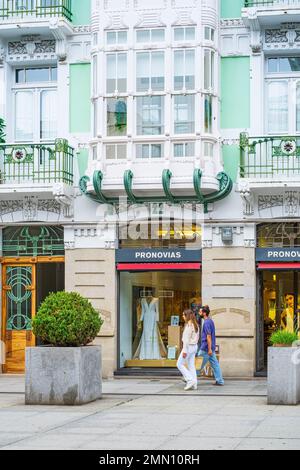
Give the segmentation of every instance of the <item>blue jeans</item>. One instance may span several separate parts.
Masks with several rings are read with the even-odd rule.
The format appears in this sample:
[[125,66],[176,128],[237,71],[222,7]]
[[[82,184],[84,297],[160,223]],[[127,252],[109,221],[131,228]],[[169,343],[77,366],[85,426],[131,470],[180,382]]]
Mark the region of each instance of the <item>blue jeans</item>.
[[208,362],[209,362],[212,368],[215,378],[216,382],[221,385],[224,385],[224,380],[222,374],[221,368],[215,353],[214,352],[212,356],[209,356],[207,352],[202,350],[200,350],[197,356],[203,358],[203,362],[199,374],[200,375],[203,369],[204,369]]

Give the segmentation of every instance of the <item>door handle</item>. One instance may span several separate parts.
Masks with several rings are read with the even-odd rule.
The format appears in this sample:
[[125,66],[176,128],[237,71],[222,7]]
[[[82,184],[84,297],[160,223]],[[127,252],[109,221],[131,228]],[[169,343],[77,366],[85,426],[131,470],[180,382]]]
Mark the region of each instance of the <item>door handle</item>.
[[12,287],[10,286],[3,286],[3,290],[6,291],[11,291],[12,289]]
[[26,286],[25,289],[27,291],[34,291],[34,286]]

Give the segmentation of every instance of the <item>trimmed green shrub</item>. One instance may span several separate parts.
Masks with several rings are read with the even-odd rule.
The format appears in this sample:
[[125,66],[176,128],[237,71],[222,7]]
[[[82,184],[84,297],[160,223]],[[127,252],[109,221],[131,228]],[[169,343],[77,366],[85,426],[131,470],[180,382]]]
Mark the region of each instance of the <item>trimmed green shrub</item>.
[[270,340],[270,344],[274,346],[278,344],[283,345],[292,346],[294,342],[299,340],[297,339],[299,339],[297,334],[282,330],[278,330],[271,335]]
[[33,333],[45,343],[60,347],[75,347],[84,346],[92,342],[100,331],[103,321],[90,302],[77,293],[61,292],[50,294],[41,305],[36,316],[33,320]]

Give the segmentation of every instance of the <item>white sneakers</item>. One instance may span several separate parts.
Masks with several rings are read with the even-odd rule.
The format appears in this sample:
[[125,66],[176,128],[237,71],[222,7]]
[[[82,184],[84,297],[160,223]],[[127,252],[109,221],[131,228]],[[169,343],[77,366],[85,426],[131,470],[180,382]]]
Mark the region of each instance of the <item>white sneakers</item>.
[[197,390],[197,383],[193,382],[188,382],[185,388],[183,389],[186,391],[193,390]]

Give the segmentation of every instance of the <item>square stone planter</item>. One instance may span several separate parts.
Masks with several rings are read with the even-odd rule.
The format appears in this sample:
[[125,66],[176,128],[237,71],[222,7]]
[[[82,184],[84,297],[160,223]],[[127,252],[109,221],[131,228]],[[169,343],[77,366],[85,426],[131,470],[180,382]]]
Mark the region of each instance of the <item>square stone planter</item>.
[[280,348],[272,347],[268,349],[268,404],[273,405],[296,405],[300,403],[300,349],[292,347],[290,348]]
[[100,399],[102,395],[102,360],[101,347],[97,346],[89,346],[76,348],[42,347],[26,348],[25,401],[26,405],[82,405]]

